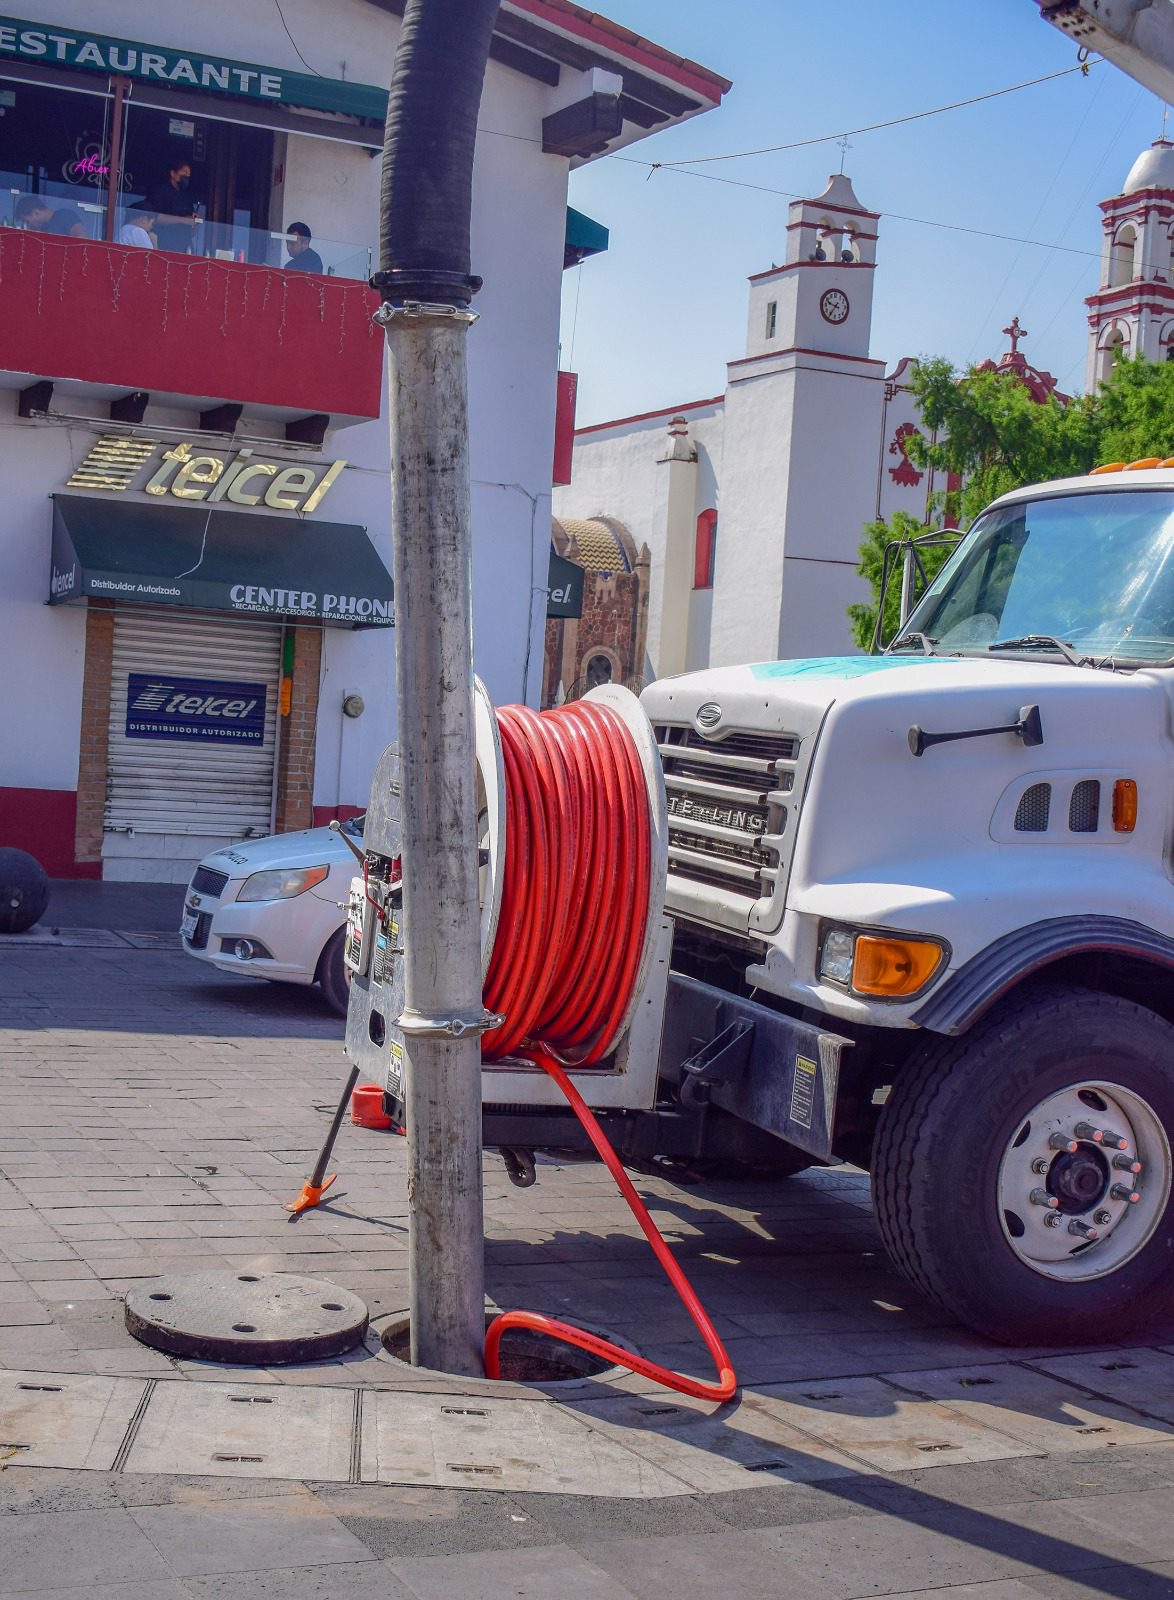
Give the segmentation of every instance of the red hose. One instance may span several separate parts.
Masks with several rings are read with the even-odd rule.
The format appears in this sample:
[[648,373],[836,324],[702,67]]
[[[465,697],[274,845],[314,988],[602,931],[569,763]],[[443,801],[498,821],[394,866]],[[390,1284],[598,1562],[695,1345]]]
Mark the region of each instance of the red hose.
[[501,913],[484,994],[486,1007],[505,1016],[505,1023],[483,1037],[485,1059],[520,1055],[540,1066],[558,1084],[619,1188],[709,1350],[719,1374],[718,1383],[693,1379],[646,1360],[603,1338],[539,1313],[512,1311],[497,1316],[486,1333],[485,1360],[488,1377],[500,1376],[500,1338],[509,1327],[522,1327],[551,1336],[695,1398],[724,1401],[736,1394],[736,1379],[722,1342],[589,1108],[561,1065],[587,1066],[603,1059],[613,1048],[631,1002],[645,939],[652,865],[651,826],[644,773],[634,739],[621,718],[605,704],[582,701],[540,714],[519,706],[498,710],[505,771],[507,840]]

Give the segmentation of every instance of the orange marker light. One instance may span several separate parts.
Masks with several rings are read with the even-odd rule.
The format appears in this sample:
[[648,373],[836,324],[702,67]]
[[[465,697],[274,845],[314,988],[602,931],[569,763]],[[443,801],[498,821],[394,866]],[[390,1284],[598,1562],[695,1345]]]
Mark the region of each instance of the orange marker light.
[[1127,465],[1123,462],[1113,462],[1093,468],[1089,475],[1099,475],[1118,472],[1125,470]]
[[1131,833],[1135,829],[1138,811],[1138,791],[1136,781],[1129,779],[1119,779],[1114,783],[1112,806],[1112,823],[1114,831],[1121,833]]
[[905,938],[891,938],[862,934],[856,939],[852,986],[856,993],[892,997],[912,994],[921,989],[937,969],[943,957],[943,950],[936,942]]
[[1127,470],[1140,470],[1153,468],[1161,465],[1161,458],[1157,457],[1147,457],[1138,459],[1128,464]]

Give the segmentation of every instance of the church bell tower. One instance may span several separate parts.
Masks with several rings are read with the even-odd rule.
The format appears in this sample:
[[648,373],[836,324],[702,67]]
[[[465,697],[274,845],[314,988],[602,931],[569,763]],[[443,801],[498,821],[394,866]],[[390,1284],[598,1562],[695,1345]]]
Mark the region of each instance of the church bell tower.
[[1108,378],[1118,358],[1141,355],[1152,361],[1174,360],[1174,144],[1163,136],[1137,158],[1119,195],[1101,202],[1103,229],[1100,286],[1086,301],[1089,308],[1089,346],[1085,388],[1091,393]]
[[846,607],[868,597],[857,568],[864,524],[875,516],[885,367],[869,355],[878,216],[862,207],[846,174],[834,174],[819,197],[794,201],[789,208],[784,262],[750,278],[746,355],[729,364],[725,406],[721,498],[722,540],[715,575],[710,635],[711,665],[831,654],[854,649]]

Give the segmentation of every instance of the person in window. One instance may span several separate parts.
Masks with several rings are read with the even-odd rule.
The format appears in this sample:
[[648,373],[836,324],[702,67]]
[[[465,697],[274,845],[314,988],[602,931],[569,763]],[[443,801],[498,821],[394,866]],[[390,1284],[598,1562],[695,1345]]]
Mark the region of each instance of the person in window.
[[22,194],[17,199],[14,206],[13,217],[15,226],[28,231],[42,232],[46,231],[56,209],[47,198],[38,195]]
[[180,160],[169,169],[166,180],[155,184],[146,197],[146,206],[156,217],[154,232],[158,249],[186,254],[191,253],[195,228],[200,220],[196,205],[188,196],[192,170],[187,160]]
[[290,224],[287,230],[287,240],[288,258],[285,264],[285,270],[291,270],[322,274],[324,270],[321,257],[311,246],[312,235],[309,226],[302,222],[295,222]]
[[64,207],[54,213],[44,231],[58,236],[76,238],[87,238],[86,225],[79,211],[72,207]]
[[127,212],[124,224],[117,235],[117,241],[120,245],[144,248],[157,248],[157,243],[154,231],[157,222],[156,215],[148,209],[144,208]]

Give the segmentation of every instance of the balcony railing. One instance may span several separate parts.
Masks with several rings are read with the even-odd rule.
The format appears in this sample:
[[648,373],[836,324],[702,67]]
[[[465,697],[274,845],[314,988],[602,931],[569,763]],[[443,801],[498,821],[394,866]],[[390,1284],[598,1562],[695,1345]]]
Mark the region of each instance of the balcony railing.
[[[254,228],[239,221],[223,222],[201,217],[191,232],[190,255],[281,268],[289,257],[286,233]],[[108,197],[98,178],[99,186],[39,180],[36,194],[55,215],[39,232],[68,234],[72,226],[79,236],[95,241],[103,239]],[[322,275],[367,281],[373,270],[372,252],[368,246],[314,236],[311,247],[322,264]],[[20,174],[0,170],[0,226],[18,225],[17,208],[22,196],[31,193],[30,179]],[[125,224],[140,220],[136,206],[142,191],[127,191],[115,196],[115,232]]]
[[246,261],[211,259],[0,227],[0,372],[27,376],[27,383],[64,381],[179,400],[191,396],[201,409],[233,403],[290,417],[325,413],[337,421],[377,417],[380,410],[383,338],[371,319],[379,299],[365,284],[344,278],[285,270]]

